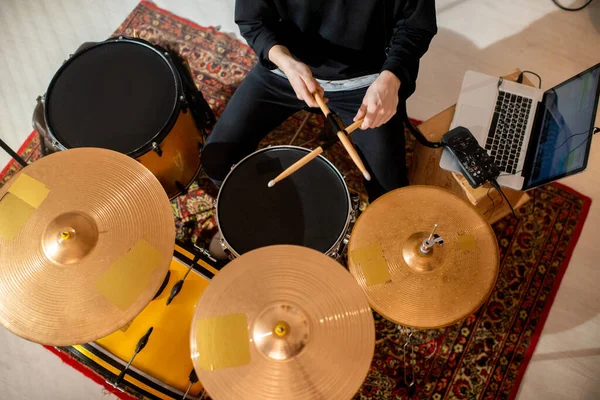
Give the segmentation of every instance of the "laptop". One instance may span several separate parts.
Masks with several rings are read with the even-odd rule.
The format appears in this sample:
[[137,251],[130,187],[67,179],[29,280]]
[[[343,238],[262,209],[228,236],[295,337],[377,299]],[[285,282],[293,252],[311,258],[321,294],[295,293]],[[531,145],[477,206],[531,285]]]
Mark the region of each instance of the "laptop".
[[[451,128],[462,126],[469,129],[482,147],[486,149],[501,170],[498,184],[517,190],[527,190],[584,171],[587,165],[600,93],[600,63],[543,93],[536,88],[495,77],[471,71],[466,72]],[[439,167],[450,171],[461,172],[458,162],[449,150],[444,148]]]

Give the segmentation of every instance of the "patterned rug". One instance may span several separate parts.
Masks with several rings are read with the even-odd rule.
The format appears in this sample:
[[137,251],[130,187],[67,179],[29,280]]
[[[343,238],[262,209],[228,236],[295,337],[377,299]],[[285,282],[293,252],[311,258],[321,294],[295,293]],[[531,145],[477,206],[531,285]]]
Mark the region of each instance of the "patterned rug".
[[[520,220],[511,216],[499,221],[493,226],[500,247],[501,269],[497,285],[490,298],[479,311],[460,323],[445,329],[415,333],[407,349],[406,360],[413,364],[415,388],[409,392],[405,383],[405,362],[404,347],[407,337],[397,326],[376,315],[377,338],[375,355],[368,377],[354,399],[419,399],[501,399],[514,398],[547,316],[590,207],[590,199],[562,185],[555,184],[536,189],[533,201],[518,210]],[[186,59],[196,81],[216,115],[220,115],[229,99],[256,59],[248,47],[216,29],[201,27],[167,12],[148,2],[141,2],[114,33],[136,36],[177,51]],[[207,180],[200,179],[187,194],[172,201],[178,239],[204,245],[216,230],[213,207],[216,191]],[[339,145],[335,145],[324,154],[345,176],[351,190],[364,195],[361,178]],[[265,139],[261,145],[286,144],[301,123],[304,113],[297,113]],[[323,125],[322,118],[312,116],[294,144],[301,144],[315,138]],[[40,157],[39,141],[33,133],[18,152],[30,162]],[[0,187],[20,168],[12,162],[0,175]],[[407,162],[411,157],[412,139],[407,139]],[[406,372],[409,381],[410,367]]]

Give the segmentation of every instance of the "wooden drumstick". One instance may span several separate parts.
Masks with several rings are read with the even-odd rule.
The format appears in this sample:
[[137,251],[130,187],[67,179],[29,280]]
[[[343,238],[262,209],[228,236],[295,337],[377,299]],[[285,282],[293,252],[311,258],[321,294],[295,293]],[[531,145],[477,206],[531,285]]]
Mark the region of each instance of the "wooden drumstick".
[[319,93],[316,93],[312,96],[314,96],[315,100],[318,104],[320,109],[321,109],[323,113],[327,118],[327,115],[331,114],[331,112],[325,103],[324,99],[323,99]]
[[275,184],[284,179],[298,170],[315,158],[323,152],[323,148],[320,146],[315,149],[290,166],[275,178],[268,183],[268,187],[273,187]]
[[[347,152],[350,156],[352,160],[361,172],[366,180],[370,182],[371,177],[364,164],[361,159],[356,150],[347,136],[342,130],[338,130],[337,135]],[[324,100],[319,93],[315,93],[313,96],[326,117],[333,118],[328,116],[332,113],[331,112],[325,103]],[[351,127],[357,124],[356,122],[351,125]],[[349,134],[351,131],[346,130]],[[359,126],[355,126],[353,130]]]
[[[277,183],[289,176],[311,161],[323,152],[323,148],[320,146],[293,164],[285,170],[274,179],[268,182],[268,187],[273,187]],[[360,127],[364,119],[360,119],[349,126],[344,130],[349,134]],[[345,136],[344,140],[348,140]]]
[[360,119],[350,125],[344,129],[348,135],[361,126],[364,120],[365,119]]
[[343,145],[350,156],[352,160],[362,173],[364,177],[367,181],[371,181],[371,177],[357,152],[354,148],[350,140],[346,134],[342,131],[338,131],[337,135]]

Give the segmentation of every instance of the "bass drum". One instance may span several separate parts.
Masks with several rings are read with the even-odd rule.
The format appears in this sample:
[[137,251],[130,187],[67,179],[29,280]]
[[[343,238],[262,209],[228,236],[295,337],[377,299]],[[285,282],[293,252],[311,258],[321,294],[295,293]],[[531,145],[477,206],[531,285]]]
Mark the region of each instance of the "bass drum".
[[[91,343],[60,348],[102,377],[110,384],[141,399],[182,399],[187,390],[187,398],[196,399],[204,393],[202,385],[198,382],[192,384],[189,377],[193,370],[189,342],[191,323],[197,302],[213,276],[218,272],[217,264],[206,256],[199,254],[195,251],[177,244],[175,248],[174,257],[164,286],[155,299],[128,325],[108,336]],[[174,285],[183,278],[194,260],[198,260],[186,278],[180,292],[175,296],[170,304],[166,304]],[[126,367],[131,359],[140,340],[152,328],[145,347],[134,357],[130,367]]]
[[44,137],[44,142],[49,145],[49,152],[80,147],[100,147],[120,152],[137,159],[158,178],[170,198],[183,193],[196,177],[200,170],[200,154],[204,141],[202,129],[214,121],[214,117],[202,95],[196,88],[188,72],[174,55],[141,39],[119,37],[82,48],[64,63],[54,76],[42,101],[44,124],[36,120],[39,110],[34,115],[34,126]]

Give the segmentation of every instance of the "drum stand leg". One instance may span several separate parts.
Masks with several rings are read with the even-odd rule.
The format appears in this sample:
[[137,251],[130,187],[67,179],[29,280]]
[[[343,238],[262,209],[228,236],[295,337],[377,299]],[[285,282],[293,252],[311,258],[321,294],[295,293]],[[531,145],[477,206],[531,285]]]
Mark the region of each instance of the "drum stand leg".
[[288,145],[292,145],[306,124],[309,119],[311,114],[310,112],[306,112],[307,115],[306,116],[297,130],[292,138],[288,144]]
[[[415,358],[415,353],[411,341],[413,335],[416,331],[415,329],[399,325],[398,326],[401,335],[406,336],[406,340],[403,346],[404,374],[404,382],[408,389],[408,398],[410,398],[414,392],[415,388],[414,364]],[[410,347],[410,359],[411,360],[407,361],[407,347]],[[410,380],[408,372],[410,366]]]
[[[186,400],[187,396],[189,393],[194,384],[198,382],[198,378],[196,373],[194,369],[193,368],[189,376],[189,385],[185,393],[182,398],[182,400]],[[206,394],[206,393],[205,389],[201,389],[199,400],[203,400],[205,398]]]
[[[419,339],[417,338],[415,343],[414,334],[420,331],[419,330],[401,325],[398,325],[401,337],[406,337],[403,346],[404,372],[404,382],[408,390],[408,397],[409,400],[416,390],[415,380],[415,373],[414,366],[416,362],[416,357],[419,352],[415,352],[414,347],[415,344],[419,344]],[[436,333],[432,330],[427,330],[426,338],[435,335],[436,338],[433,343],[434,345],[433,350],[430,355],[423,354],[424,359],[428,360],[436,355],[438,350],[438,344],[437,337],[440,333]],[[408,351],[407,347],[410,347],[410,357],[407,358]],[[410,374],[408,373],[410,368]],[[406,360],[410,359],[410,361]]]
[[0,139],[0,147],[4,150],[16,161],[23,167],[25,167],[28,165],[22,157],[21,157],[8,146],[5,142]]

